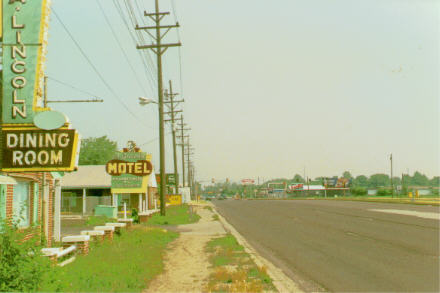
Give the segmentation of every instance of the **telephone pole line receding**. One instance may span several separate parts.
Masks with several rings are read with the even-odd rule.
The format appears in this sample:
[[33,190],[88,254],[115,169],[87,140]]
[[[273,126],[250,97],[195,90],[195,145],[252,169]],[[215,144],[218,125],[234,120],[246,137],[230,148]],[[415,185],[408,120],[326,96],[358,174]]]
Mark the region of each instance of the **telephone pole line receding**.
[[[156,43],[149,45],[137,45],[137,49],[151,49],[156,54],[157,58],[158,88],[159,123],[159,133],[160,155],[160,207],[161,215],[165,217],[165,206],[166,208],[165,199],[166,181],[164,136],[164,113],[162,74],[162,56],[169,47],[174,47],[181,46],[181,43],[167,44],[162,44],[163,37],[173,28],[179,27],[180,24],[161,26],[160,23],[164,16],[169,14],[169,12],[159,12],[159,5],[158,0],[155,0],[155,13],[148,13],[144,10],[144,16],[150,17],[154,21],[155,25],[153,26],[142,27],[136,26],[135,30],[143,30],[151,36]],[[148,30],[155,29],[155,36]],[[162,33],[161,29],[167,29]]]
[[170,112],[166,112],[170,115],[170,119],[166,119],[165,121],[169,121],[171,122],[172,132],[173,154],[174,166],[174,172],[176,185],[176,189],[175,190],[177,195],[179,192],[178,186],[179,184],[178,174],[177,161],[176,140],[176,126],[175,122],[177,119],[175,118],[175,114],[183,111],[179,110],[175,110],[175,106],[177,106],[179,102],[180,103],[185,101],[184,100],[176,101],[175,102],[174,97],[178,95],[178,93],[173,93],[171,79],[169,82],[169,92],[165,94],[169,99],[169,101],[165,101],[170,105]]
[[180,127],[180,131],[181,135],[176,137],[181,138],[181,143],[177,145],[181,146],[182,166],[182,186],[184,187],[186,186],[185,182],[186,177],[185,162],[185,138],[187,138],[190,136],[188,135],[184,136],[184,131],[192,130],[189,128],[185,128],[186,124],[183,121],[183,116],[180,117],[180,122],[181,122],[178,126]]

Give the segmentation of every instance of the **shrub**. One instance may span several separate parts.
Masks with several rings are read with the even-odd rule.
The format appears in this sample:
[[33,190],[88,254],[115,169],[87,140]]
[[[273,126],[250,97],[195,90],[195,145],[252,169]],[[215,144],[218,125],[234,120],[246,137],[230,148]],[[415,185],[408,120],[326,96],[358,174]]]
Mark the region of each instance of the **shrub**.
[[45,272],[50,269],[50,263],[49,259],[42,256],[41,251],[41,246],[37,245],[40,240],[35,228],[29,228],[35,230],[25,232],[35,232],[32,237],[28,239],[28,234],[21,230],[13,223],[9,225],[3,220],[0,224],[0,292],[20,291],[23,292],[34,291],[38,289]]
[[140,223],[140,221],[138,211],[136,208],[133,208],[131,214],[131,218],[133,219],[133,223]]
[[392,194],[391,189],[380,188],[380,190],[379,188],[376,195],[379,196],[385,196],[390,195]]
[[352,194],[356,196],[360,196],[367,195],[367,189],[363,187],[352,187],[350,190]]

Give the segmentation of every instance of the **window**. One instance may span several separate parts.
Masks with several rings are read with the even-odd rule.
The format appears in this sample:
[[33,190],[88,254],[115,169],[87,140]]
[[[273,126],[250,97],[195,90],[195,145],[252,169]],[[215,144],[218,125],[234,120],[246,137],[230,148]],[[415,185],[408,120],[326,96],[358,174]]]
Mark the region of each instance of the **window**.
[[13,200],[13,221],[17,223],[19,228],[24,228],[29,227],[30,223],[30,191],[29,182],[23,181],[17,181],[17,185],[14,185]]

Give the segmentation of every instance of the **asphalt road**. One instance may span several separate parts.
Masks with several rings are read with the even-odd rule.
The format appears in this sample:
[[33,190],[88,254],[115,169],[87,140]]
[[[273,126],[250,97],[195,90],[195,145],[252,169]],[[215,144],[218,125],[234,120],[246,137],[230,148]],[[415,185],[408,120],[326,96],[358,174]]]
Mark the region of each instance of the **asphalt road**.
[[[439,222],[438,217],[439,207],[410,205],[341,201],[313,200],[218,200],[213,202],[222,216],[242,234],[259,253],[281,268],[306,291],[359,292],[439,292],[439,262]],[[374,211],[371,209],[388,210],[388,212]]]

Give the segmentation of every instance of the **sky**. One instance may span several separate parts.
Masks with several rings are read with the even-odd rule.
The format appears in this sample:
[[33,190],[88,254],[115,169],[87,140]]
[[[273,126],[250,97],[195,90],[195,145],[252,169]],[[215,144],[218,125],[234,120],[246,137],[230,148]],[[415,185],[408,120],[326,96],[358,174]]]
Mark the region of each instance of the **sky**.
[[[185,102],[183,106],[185,123],[189,126],[197,179],[203,182],[212,179],[238,181],[245,178],[292,178],[296,173],[310,177],[342,175],[346,169],[356,176],[390,172],[389,154],[393,153],[394,175],[418,170],[430,177],[439,175],[440,156],[439,117],[439,1],[385,0],[243,0],[239,1],[225,0],[159,0],[161,11],[171,11],[162,24],[180,23],[180,28],[169,32],[163,41],[167,43],[183,42],[181,48],[169,48],[163,56],[164,86],[172,79],[174,89]],[[94,96],[104,99],[104,103],[51,104],[54,109],[64,112],[83,138],[107,135],[122,148],[128,140],[134,140],[145,151],[153,154],[153,163],[158,165],[158,110],[155,104],[140,106],[137,100],[139,96],[157,99],[157,73],[155,55],[151,52],[144,65],[120,13],[127,15],[126,3],[132,6],[140,25],[154,25],[138,11],[153,12],[154,0],[53,0],[49,36],[47,67],[49,99],[82,99]],[[171,127],[166,125],[166,172],[172,172]],[[64,25],[80,47],[80,51],[66,31]],[[143,32],[146,45],[151,43],[149,36]],[[77,89],[60,84],[58,80]]]

